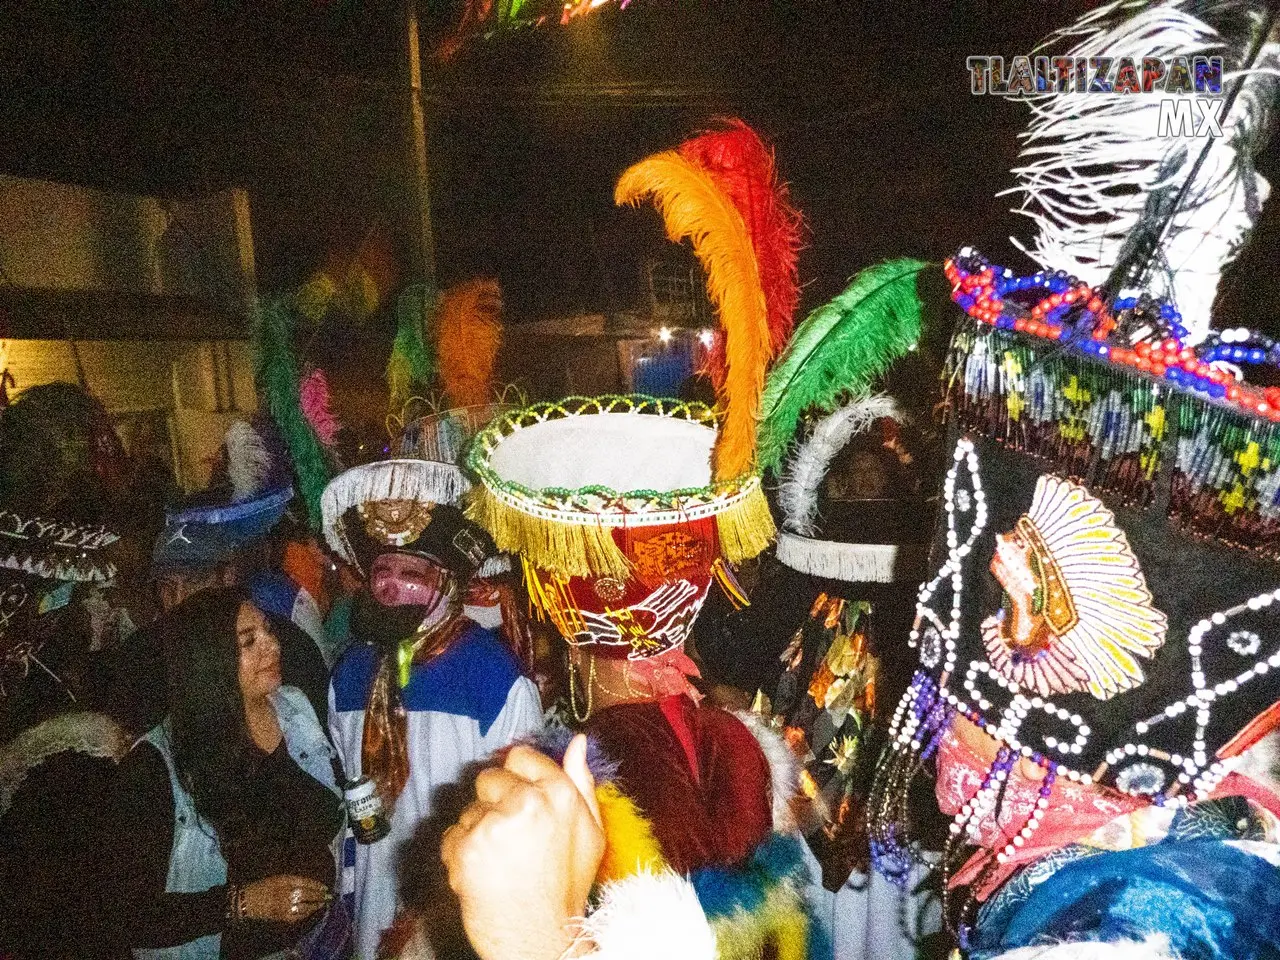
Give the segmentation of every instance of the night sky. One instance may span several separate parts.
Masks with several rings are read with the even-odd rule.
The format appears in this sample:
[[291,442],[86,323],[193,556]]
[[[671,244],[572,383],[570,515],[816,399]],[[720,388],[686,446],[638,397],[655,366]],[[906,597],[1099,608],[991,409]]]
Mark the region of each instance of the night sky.
[[[432,214],[441,284],[491,272],[503,281],[510,322],[626,307],[637,301],[645,257],[671,256],[652,210],[614,210],[610,196],[618,172],[647,153],[673,145],[715,116],[741,115],[776,145],[778,165],[809,225],[802,265],[807,309],[831,297],[856,270],[880,258],[908,255],[939,260],[967,241],[1015,267],[1027,267],[1007,243],[1009,233],[1030,231],[993,194],[1006,186],[1026,108],[1006,100],[969,95],[966,55],[1026,53],[1049,29],[1074,19],[1086,2],[954,3],[926,0],[876,3],[634,0],[625,12],[610,8],[574,23],[470,42],[447,63],[432,55],[461,15],[457,3],[421,3]],[[10,87],[0,99],[0,171],[145,193],[184,195],[241,184],[251,191],[260,285],[266,291],[291,289],[327,259],[373,236],[386,243],[399,283],[408,278],[409,200],[400,5],[384,1],[102,3],[33,1],[8,4],[0,36],[0,72]],[[1227,279],[1222,311],[1229,320],[1280,331],[1280,284],[1273,268],[1280,215],[1273,205],[1254,247]],[[1280,173],[1273,146],[1263,172]]]

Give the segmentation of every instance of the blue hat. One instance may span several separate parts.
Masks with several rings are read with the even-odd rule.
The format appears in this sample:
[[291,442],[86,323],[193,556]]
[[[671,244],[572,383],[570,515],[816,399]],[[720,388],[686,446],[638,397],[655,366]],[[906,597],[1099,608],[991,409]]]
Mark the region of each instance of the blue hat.
[[209,569],[229,561],[236,550],[268,533],[282,518],[294,492],[292,486],[285,486],[244,501],[214,506],[197,506],[167,511],[165,526],[157,538],[153,551],[153,565],[158,573],[186,569]]

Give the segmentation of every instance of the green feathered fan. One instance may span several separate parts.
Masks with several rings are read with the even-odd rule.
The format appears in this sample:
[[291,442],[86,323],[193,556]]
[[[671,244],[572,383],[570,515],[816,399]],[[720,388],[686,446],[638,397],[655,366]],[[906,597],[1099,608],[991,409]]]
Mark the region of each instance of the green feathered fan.
[[787,348],[769,374],[765,384],[758,435],[758,455],[760,468],[778,470],[804,411],[816,408],[830,413],[847,396],[868,391],[875,380],[919,342],[923,307],[916,282],[929,263],[899,258],[860,271],[844,292],[809,315],[795,332]]
[[416,391],[427,389],[435,372],[436,365],[431,342],[425,335],[428,320],[438,307],[438,296],[433,287],[416,285],[404,291],[397,302],[397,332],[386,370],[386,379],[390,395],[390,410],[396,414],[400,413]]

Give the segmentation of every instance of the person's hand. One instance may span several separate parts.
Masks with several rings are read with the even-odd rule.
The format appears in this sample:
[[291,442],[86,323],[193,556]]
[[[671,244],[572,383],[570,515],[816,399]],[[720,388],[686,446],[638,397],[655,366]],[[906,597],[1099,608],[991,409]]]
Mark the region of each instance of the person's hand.
[[250,918],[290,923],[294,923],[305,919],[324,906],[329,898],[328,886],[311,879],[292,875],[275,875],[245,886],[242,893],[246,916]]
[[586,764],[586,738],[580,735],[571,742],[561,767],[536,750],[519,745],[510,751],[502,768],[485,769],[476,780],[477,799],[444,834],[441,851],[451,886],[460,899],[464,929],[481,960],[559,960],[575,943],[574,919],[582,917],[604,850],[604,837],[593,778]]

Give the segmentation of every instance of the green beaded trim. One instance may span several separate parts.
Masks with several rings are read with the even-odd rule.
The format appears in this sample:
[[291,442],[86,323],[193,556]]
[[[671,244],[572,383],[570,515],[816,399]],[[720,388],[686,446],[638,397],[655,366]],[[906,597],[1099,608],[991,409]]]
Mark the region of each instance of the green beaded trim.
[[661,513],[675,513],[685,520],[711,516],[744,498],[761,484],[758,475],[750,474],[725,482],[671,491],[641,490],[619,491],[605,485],[589,485],[575,489],[551,487],[535,490],[502,478],[490,466],[491,455],[504,439],[520,429],[548,421],[570,417],[609,414],[640,414],[666,417],[714,427],[717,421],[715,410],[703,402],[674,400],[634,394],[593,397],[572,396],[559,401],[538,403],[498,416],[477,434],[467,454],[467,466],[497,498],[532,515],[569,522],[608,522],[608,517],[642,523],[664,522],[651,515]]

